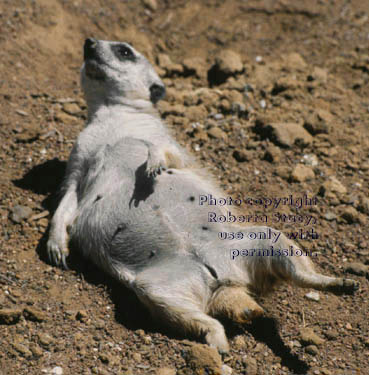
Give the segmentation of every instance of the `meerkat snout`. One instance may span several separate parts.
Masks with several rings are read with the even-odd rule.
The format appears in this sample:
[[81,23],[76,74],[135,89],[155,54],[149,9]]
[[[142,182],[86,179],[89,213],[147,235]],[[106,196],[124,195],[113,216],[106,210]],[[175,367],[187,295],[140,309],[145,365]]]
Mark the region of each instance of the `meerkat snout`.
[[95,47],[97,46],[97,41],[93,38],[89,38],[85,40],[84,47],[84,60],[95,57],[95,53],[96,51]]

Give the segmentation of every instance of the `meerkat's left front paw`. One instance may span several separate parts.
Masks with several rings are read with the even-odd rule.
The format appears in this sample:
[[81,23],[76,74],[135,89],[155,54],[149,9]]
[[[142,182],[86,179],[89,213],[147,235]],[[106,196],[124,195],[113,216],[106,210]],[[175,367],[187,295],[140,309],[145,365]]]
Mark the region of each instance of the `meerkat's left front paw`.
[[156,154],[152,154],[150,153],[148,158],[147,161],[146,170],[146,174],[150,177],[155,177],[163,171],[166,170],[166,161],[158,155]]

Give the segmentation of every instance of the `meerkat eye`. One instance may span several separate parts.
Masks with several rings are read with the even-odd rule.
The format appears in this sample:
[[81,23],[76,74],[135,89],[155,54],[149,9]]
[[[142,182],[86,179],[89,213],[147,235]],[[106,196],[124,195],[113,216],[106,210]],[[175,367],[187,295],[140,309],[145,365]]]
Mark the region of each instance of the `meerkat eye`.
[[125,45],[113,45],[112,48],[115,55],[121,60],[126,60],[135,61],[136,59],[136,58],[133,52],[130,48]]

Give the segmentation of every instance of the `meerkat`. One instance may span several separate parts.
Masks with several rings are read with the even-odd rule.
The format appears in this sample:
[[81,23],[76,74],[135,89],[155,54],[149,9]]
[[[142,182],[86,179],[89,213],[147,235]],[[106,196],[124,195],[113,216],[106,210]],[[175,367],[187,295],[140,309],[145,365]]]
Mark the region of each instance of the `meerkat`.
[[[210,194],[216,198],[222,193],[212,178],[201,171],[184,149],[177,144],[157,114],[154,105],[165,93],[164,85],[148,61],[130,45],[126,43],[87,39],[84,46],[84,64],[81,71],[81,80],[88,107],[88,119],[85,129],[80,133],[69,158],[63,191],[64,195],[52,219],[47,249],[51,263],[66,267],[68,239],[88,258],[108,273],[133,290],[154,316],[177,329],[203,337],[207,343],[222,352],[228,352],[229,346],[224,327],[217,318],[226,317],[242,324],[265,312],[254,299],[254,295],[270,292],[278,282],[288,282],[297,286],[339,293],[351,293],[359,287],[355,280],[324,276],[316,272],[308,256],[298,256],[299,247],[280,232],[272,240],[266,236],[253,240],[246,236],[241,240],[222,241],[217,234],[223,231],[237,231],[261,233],[271,231],[270,227],[252,226],[246,227],[231,223],[208,223],[208,207],[199,204],[199,197]],[[246,255],[245,249],[271,249],[276,251],[264,256]],[[224,211],[216,205],[211,211],[219,215]],[[290,251],[289,256],[280,254],[286,249]]]

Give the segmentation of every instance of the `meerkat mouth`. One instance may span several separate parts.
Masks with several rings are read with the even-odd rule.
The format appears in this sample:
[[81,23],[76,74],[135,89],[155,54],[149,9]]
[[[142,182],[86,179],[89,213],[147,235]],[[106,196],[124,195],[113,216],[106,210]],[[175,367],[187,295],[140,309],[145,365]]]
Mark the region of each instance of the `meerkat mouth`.
[[94,60],[89,59],[85,61],[85,70],[86,76],[87,76],[92,79],[98,80],[102,80],[106,77],[105,73],[102,68],[98,62]]

